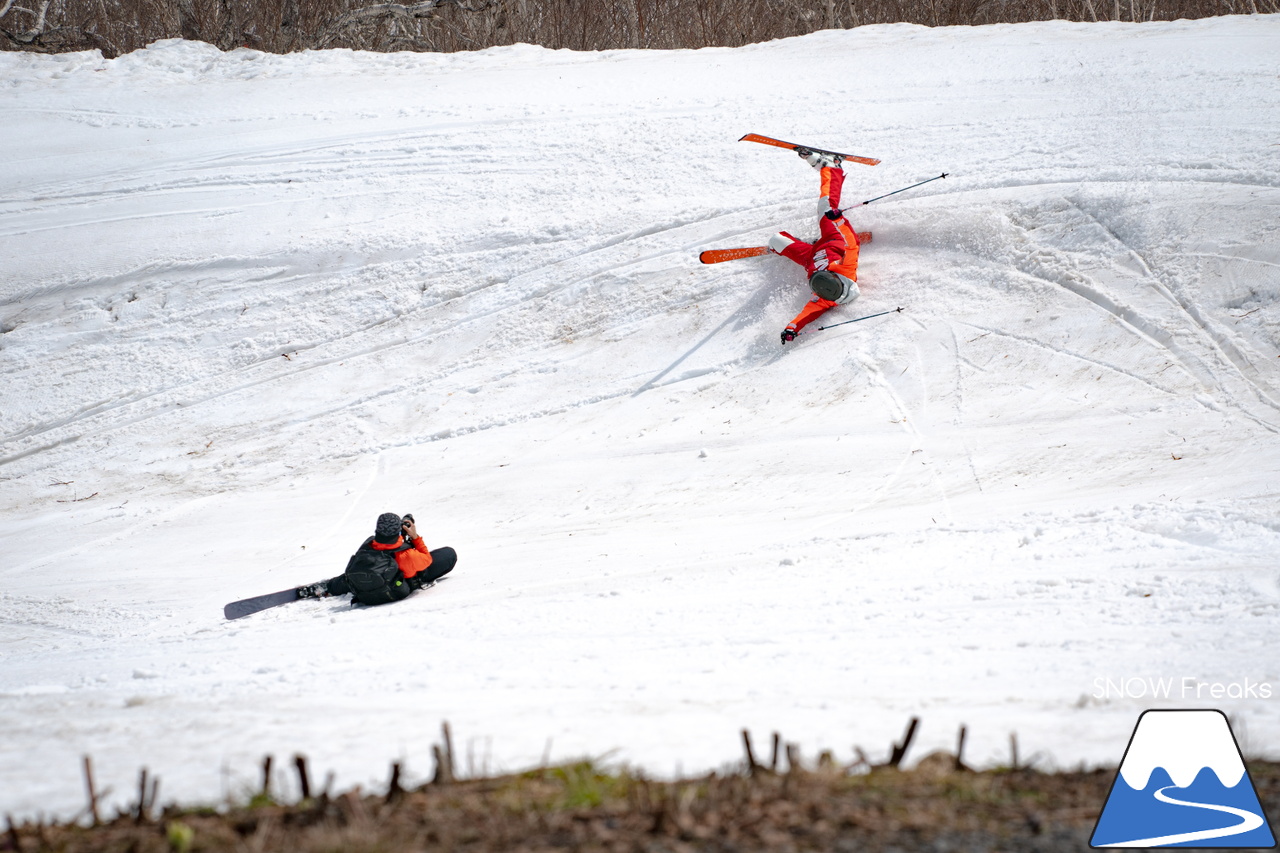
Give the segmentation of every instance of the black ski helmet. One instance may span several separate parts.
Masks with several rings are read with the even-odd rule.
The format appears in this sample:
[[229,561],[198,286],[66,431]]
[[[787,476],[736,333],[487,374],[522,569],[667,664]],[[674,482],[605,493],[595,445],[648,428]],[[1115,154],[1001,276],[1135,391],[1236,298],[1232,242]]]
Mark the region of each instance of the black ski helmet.
[[810,277],[809,284],[813,292],[821,298],[831,301],[838,301],[848,293],[847,286],[841,277],[827,270],[818,270]]

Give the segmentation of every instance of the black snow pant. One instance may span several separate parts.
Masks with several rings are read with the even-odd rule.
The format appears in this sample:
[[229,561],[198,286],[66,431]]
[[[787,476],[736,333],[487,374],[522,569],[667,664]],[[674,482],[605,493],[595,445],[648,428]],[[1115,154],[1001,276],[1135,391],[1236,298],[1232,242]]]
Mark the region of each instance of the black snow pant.
[[[411,587],[416,590],[448,574],[455,566],[457,562],[457,552],[449,546],[430,550],[432,562],[427,568],[408,580]],[[332,596],[342,595],[351,593],[344,574],[333,578],[327,582],[327,593]]]

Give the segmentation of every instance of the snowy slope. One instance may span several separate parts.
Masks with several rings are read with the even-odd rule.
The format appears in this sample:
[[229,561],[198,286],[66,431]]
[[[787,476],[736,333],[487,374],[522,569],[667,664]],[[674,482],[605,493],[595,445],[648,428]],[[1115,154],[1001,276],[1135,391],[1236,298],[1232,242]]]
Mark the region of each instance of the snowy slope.
[[[1252,752],[1275,755],[1280,734],[1280,445],[1280,64],[1280,16],[1137,25],[1048,23],[978,28],[870,27],[736,49],[584,54],[519,46],[458,55],[307,53],[282,57],[169,41],[118,59],[0,53],[5,177],[0,203],[0,697],[0,811],[72,813],[82,805],[81,755],[124,800],[140,765],[161,776],[165,797],[211,802],[254,784],[261,755],[304,752],[341,785],[378,783],[396,758],[422,779],[443,719],[478,771],[603,753],[659,774],[700,771],[736,761],[743,726],[851,760],[853,744],[881,757],[912,714],[923,718],[916,754],[949,744],[967,722],[972,763],[1005,761],[1009,733],[1053,763],[1116,763],[1143,707],[1222,707],[1240,720]],[[734,141],[750,130],[882,158],[878,168],[848,165],[847,197],[856,202],[943,172],[952,177],[849,213],[875,240],[862,252],[862,298],[833,321],[903,306],[903,313],[809,335],[784,351],[777,335],[806,299],[800,270],[779,257],[700,266],[700,249],[761,244],[775,229],[814,233],[815,174],[790,153]],[[381,511],[414,512],[430,546],[454,545],[462,559],[450,581],[390,608],[353,610],[344,600],[305,602],[228,624],[223,603],[336,574]],[[1145,680],[1165,679],[1167,698],[1117,696]]]

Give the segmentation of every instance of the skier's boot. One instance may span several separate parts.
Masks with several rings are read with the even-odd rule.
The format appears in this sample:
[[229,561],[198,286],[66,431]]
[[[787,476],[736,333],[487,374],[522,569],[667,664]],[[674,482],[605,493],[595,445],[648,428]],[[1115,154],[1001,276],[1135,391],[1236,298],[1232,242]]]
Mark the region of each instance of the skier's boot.
[[326,581],[323,581],[296,588],[299,599],[309,598],[326,597],[328,594],[328,585]]
[[817,152],[801,147],[796,149],[799,156],[814,169],[820,170],[827,167],[835,167],[840,165],[843,159],[837,155]]

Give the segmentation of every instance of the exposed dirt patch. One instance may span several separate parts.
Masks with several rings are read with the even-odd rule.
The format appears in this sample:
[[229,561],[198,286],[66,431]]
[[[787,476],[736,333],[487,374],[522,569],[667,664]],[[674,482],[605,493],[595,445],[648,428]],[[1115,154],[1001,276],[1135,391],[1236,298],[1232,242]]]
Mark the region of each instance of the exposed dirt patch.
[[[501,777],[436,784],[392,795],[324,795],[289,806],[264,802],[221,811],[169,808],[159,819],[122,815],[101,827],[11,825],[0,849],[30,851],[382,851],[630,851],[649,853],[688,851],[1008,851],[1015,853],[1078,853],[1089,849],[1088,841],[1114,778],[1114,770],[1053,774],[1030,771],[954,772],[946,760],[926,761],[911,773],[884,768],[852,776],[836,767],[777,774],[761,770],[752,775],[716,775],[670,782],[653,781],[625,772],[605,772],[586,762]],[[1280,763],[1251,763],[1249,772],[1268,818],[1280,812]]]

